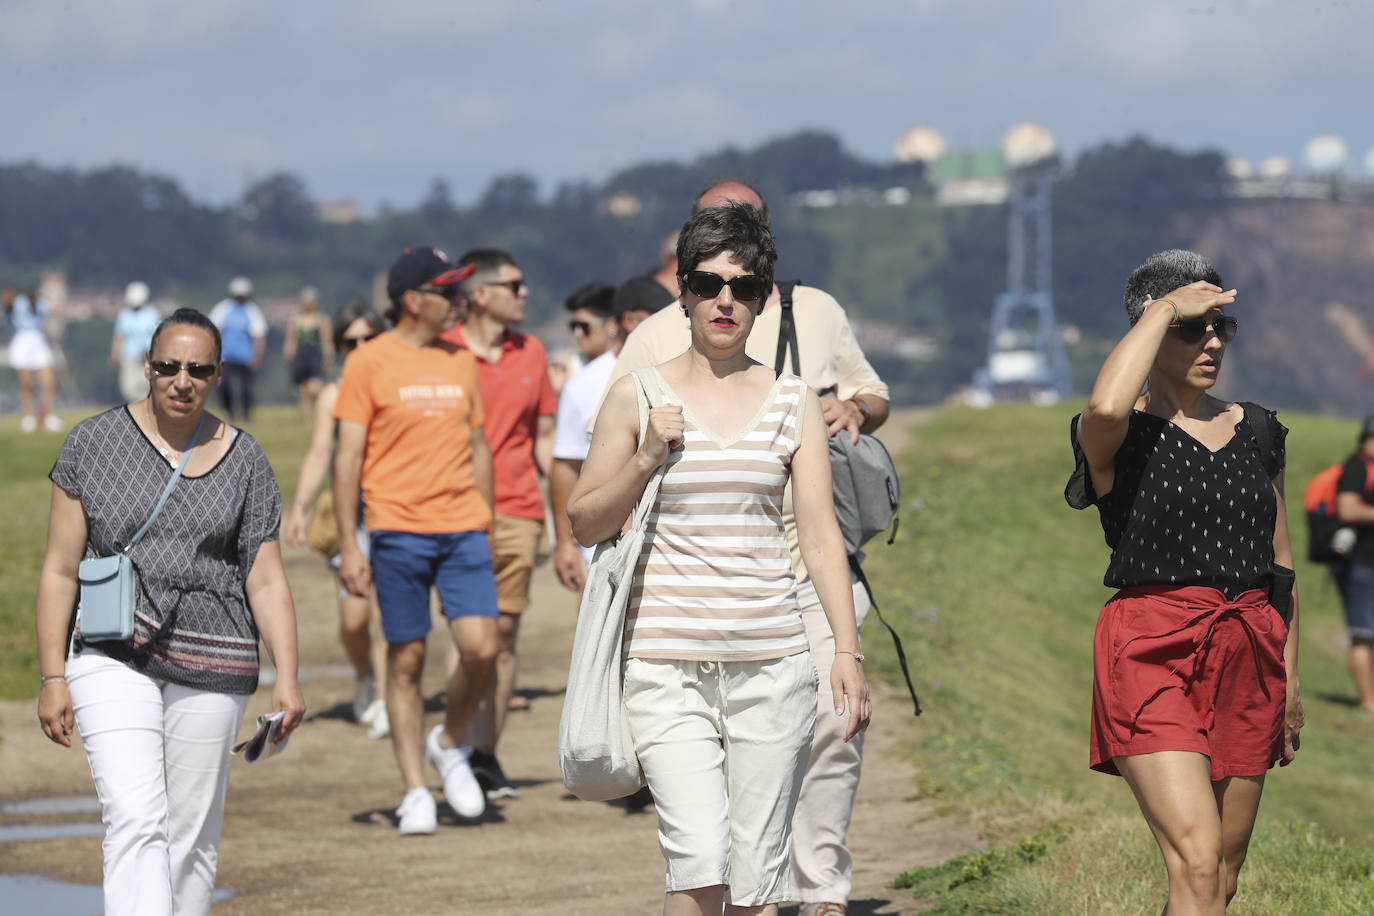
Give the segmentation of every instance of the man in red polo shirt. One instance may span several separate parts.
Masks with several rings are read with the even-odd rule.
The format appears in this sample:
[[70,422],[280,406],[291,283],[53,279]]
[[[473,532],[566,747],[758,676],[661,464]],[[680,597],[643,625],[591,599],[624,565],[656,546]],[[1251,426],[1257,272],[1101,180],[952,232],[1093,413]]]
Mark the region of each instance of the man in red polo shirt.
[[516,675],[516,640],[521,616],[528,603],[530,577],[546,511],[535,473],[550,473],[557,399],[549,379],[545,347],[535,338],[512,329],[523,321],[529,290],[512,255],[499,249],[475,249],[459,257],[458,264],[474,266],[474,273],[460,284],[460,292],[469,305],[468,317],[443,335],[445,339],[468,349],[476,357],[486,436],[493,453],[495,488],[495,518],[490,539],[498,595],[500,649],[491,686],[470,732],[474,749],[470,763],[489,798],[516,797],[516,791],[506,778],[494,752],[514,694]]

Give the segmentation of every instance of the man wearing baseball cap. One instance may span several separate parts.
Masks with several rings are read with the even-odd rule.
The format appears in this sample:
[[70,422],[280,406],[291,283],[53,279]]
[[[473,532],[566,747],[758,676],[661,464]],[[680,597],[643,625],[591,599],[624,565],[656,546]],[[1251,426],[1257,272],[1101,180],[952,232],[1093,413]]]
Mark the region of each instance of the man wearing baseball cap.
[[[482,815],[486,799],[469,766],[471,748],[458,746],[488,686],[498,649],[498,608],[487,534],[493,501],[492,455],[483,433],[483,410],[473,354],[440,338],[458,319],[456,285],[472,273],[472,267],[457,267],[436,247],[408,248],[390,267],[387,287],[394,327],[355,352],[346,362],[334,413],[338,426],[334,492],[341,551],[341,579],[352,593],[365,597],[375,584],[388,651],[386,699],[394,749],[407,792],[397,813],[401,835],[432,834],[436,829],[436,804],[424,780],[425,758],[439,771],[446,800],[461,817]],[[420,685],[425,659],[425,639],[431,627],[430,589],[437,589],[460,663],[448,686],[445,721],[425,736]],[[355,544],[360,489],[369,534],[370,558]]]

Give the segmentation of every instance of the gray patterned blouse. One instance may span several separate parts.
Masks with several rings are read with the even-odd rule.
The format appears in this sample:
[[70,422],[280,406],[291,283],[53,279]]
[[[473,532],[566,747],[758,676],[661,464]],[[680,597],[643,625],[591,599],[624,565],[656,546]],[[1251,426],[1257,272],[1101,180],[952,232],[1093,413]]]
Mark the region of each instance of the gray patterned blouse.
[[[139,579],[133,639],[90,644],[156,679],[222,694],[251,694],[258,681],[258,634],[245,594],[245,581],[262,543],[278,538],[282,504],[276,477],[258,441],[238,429],[226,455],[206,474],[179,480],[159,517],[130,554]],[[150,515],[173,470],[135,423],[127,407],[119,407],[80,422],[68,434],[49,479],[81,502],[89,523],[85,557],[109,556],[122,549]],[[75,644],[78,653],[82,645],[78,615]]]

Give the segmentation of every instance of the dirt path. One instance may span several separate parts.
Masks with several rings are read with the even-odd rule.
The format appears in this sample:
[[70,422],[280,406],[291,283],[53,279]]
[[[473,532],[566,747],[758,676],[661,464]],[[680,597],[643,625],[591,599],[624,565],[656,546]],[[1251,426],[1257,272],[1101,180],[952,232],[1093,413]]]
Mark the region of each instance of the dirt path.
[[[652,813],[629,814],[621,807],[576,801],[561,786],[556,757],[556,733],[575,617],[574,597],[558,585],[547,562],[538,568],[521,639],[520,691],[531,699],[531,710],[512,714],[499,753],[522,797],[492,804],[481,822],[462,822],[440,801],[440,830],[432,837],[398,839],[390,813],[402,795],[389,741],[370,741],[346,718],[352,688],[337,641],[332,579],[313,553],[287,549],[287,564],[298,606],[309,718],[284,755],[250,766],[235,762],[221,851],[218,884],[236,895],[215,907],[215,914],[362,914],[385,913],[561,914],[654,913],[661,909],[663,868]],[[928,805],[914,800],[916,771],[902,754],[920,727],[900,693],[880,689],[850,839],[857,865],[851,913],[896,916],[919,911],[909,894],[888,887],[893,876],[915,864],[934,864],[980,844],[976,830],[933,816]],[[92,793],[89,771],[78,743],[68,751],[46,742],[36,724],[31,702],[0,703],[0,800]],[[100,838],[80,837],[0,845],[0,872],[39,873],[76,883],[100,884]],[[438,631],[431,636],[427,696],[441,688],[443,643]],[[0,816],[0,825],[84,819],[91,816]],[[270,694],[264,688],[250,704],[249,719],[268,707]],[[885,437],[895,443],[911,418],[900,417]]]

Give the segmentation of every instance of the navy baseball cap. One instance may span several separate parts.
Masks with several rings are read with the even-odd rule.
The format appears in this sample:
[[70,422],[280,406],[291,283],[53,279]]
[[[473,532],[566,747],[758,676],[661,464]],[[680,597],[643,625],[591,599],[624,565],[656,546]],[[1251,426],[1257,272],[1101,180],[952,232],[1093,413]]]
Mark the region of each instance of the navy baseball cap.
[[455,266],[443,251],[431,246],[406,248],[391,266],[388,273],[387,290],[388,297],[393,301],[399,299],[405,291],[417,289],[422,286],[453,286],[472,275],[476,269],[476,264]]

